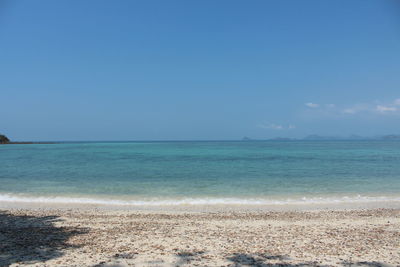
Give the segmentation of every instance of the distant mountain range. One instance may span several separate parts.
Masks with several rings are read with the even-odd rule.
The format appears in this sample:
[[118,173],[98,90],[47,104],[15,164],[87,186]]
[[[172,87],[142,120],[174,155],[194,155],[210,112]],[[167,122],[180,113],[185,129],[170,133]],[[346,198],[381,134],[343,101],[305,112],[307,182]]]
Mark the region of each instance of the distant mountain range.
[[309,135],[302,139],[305,140],[400,140],[400,135],[388,135],[369,137],[362,136],[356,135],[344,136],[327,136],[313,135]]
[[[400,142],[400,135],[386,135],[370,137],[366,137],[357,135],[343,136],[326,136],[318,135],[312,134],[314,135],[309,135],[303,138],[293,138],[279,137],[267,139],[265,140],[286,141],[304,140],[315,141],[320,141],[327,140],[325,141],[334,140],[399,140]],[[252,138],[246,137],[245,137],[241,140],[246,141],[256,141],[256,139],[250,139]]]

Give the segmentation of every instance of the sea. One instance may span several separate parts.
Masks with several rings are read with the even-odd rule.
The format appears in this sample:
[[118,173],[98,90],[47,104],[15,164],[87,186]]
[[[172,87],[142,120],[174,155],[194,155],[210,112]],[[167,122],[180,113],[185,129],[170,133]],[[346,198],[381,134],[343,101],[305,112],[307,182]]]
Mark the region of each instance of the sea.
[[340,203],[390,201],[400,201],[400,141],[339,141],[188,141],[138,142],[87,142],[43,144],[18,144],[0,145],[0,201],[39,203],[76,203],[139,206],[172,205],[210,205],[221,204],[244,205],[278,205],[312,203]]

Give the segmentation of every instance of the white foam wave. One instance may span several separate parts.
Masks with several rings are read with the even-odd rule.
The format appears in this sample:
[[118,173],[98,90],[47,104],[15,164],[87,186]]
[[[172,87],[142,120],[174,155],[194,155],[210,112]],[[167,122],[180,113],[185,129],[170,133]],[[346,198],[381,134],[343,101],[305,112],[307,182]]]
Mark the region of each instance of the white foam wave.
[[132,200],[109,199],[74,197],[40,197],[26,196],[11,194],[0,194],[0,202],[36,203],[60,203],[83,204],[113,205],[124,206],[169,206],[192,205],[293,205],[316,204],[364,203],[383,202],[400,202],[400,196],[363,196],[359,195],[351,197],[347,196],[339,197],[305,197],[294,199],[275,199],[253,198],[193,198],[171,199],[154,199]]

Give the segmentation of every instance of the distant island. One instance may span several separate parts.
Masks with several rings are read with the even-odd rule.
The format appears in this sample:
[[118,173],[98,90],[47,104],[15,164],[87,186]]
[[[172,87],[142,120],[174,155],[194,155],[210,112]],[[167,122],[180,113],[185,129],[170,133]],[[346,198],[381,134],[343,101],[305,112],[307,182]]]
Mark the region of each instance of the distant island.
[[[389,135],[376,136],[372,137],[365,137],[357,135],[343,136],[324,136],[313,134],[314,135],[309,135],[303,138],[298,138],[278,137],[266,139],[253,139],[247,136],[243,137],[241,141],[287,141],[329,141],[344,140],[342,141],[349,140],[366,140],[364,141],[373,140],[377,140],[400,141],[400,135],[393,134]],[[50,144],[61,143],[59,142],[43,142],[21,141],[11,141],[5,134],[0,134],[0,145],[5,144]]]
[[400,135],[385,135],[387,136],[383,136],[382,139],[385,140],[400,140]]
[[278,137],[266,139],[252,139],[248,137],[245,137],[241,139],[244,141],[260,141],[264,140],[273,141],[302,141],[300,140],[309,141],[325,141],[346,140],[366,140],[364,141],[371,140],[399,140],[400,142],[400,135],[394,135],[396,134],[379,136],[369,137],[365,137],[357,135],[343,136],[325,136],[313,134],[314,135],[309,135],[303,138],[296,138]]
[[400,140],[400,135],[388,135],[369,137],[365,137],[357,135],[344,136],[327,136],[313,135],[309,135],[302,139],[303,140],[310,140],[314,141],[321,140]]

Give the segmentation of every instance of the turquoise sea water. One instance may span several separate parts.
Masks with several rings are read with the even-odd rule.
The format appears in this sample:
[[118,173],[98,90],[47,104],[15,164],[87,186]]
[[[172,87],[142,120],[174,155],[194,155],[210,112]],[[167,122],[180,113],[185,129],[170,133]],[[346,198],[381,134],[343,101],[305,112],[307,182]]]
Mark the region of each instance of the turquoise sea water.
[[268,141],[216,142],[139,142],[81,143],[0,145],[0,201],[45,201],[111,203],[131,205],[148,204],[211,204],[215,203],[252,204],[324,201],[373,201],[377,199],[400,199],[400,142],[392,141]]

